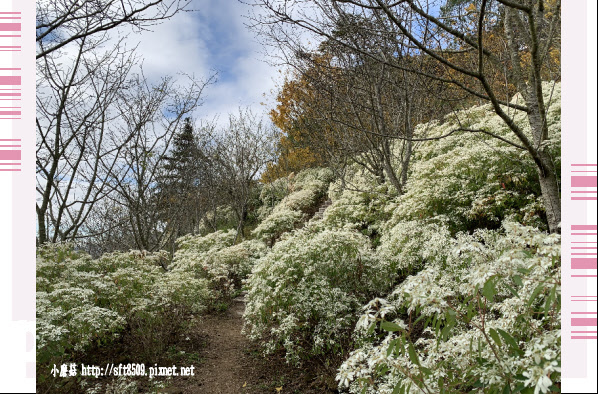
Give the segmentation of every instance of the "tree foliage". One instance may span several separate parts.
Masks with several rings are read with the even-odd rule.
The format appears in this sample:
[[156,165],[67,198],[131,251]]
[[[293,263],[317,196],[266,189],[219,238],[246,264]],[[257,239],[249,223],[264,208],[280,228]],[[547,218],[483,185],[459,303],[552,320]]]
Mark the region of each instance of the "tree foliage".
[[[340,1],[316,0],[309,1],[310,7],[305,7],[304,2],[269,0],[255,0],[263,11],[255,17],[256,25],[262,27],[260,32],[264,38],[282,50],[285,55],[308,52],[300,41],[292,38],[306,32],[362,55],[376,63],[423,77],[454,88],[467,95],[490,102],[494,110],[511,131],[518,147],[529,154],[536,166],[550,230],[554,232],[560,231],[560,193],[558,175],[553,164],[554,160],[544,148],[545,142],[549,139],[546,126],[546,107],[542,83],[545,78],[559,79],[560,71],[552,60],[560,41],[560,1],[550,2],[550,8],[544,1],[528,0],[485,0],[474,2],[464,10],[464,14],[459,13],[460,7],[445,7],[443,16],[438,9],[446,3],[431,0],[427,1],[346,0]],[[399,37],[405,48],[426,59],[427,67],[419,67],[420,63],[409,63],[401,48],[392,52],[392,56],[385,55],[384,50],[355,39],[361,36],[378,43],[388,42],[389,37]],[[529,137],[513,120],[510,107],[526,112],[532,133]],[[510,84],[523,96],[521,101],[512,104],[509,96],[502,95],[510,92]],[[337,34],[339,22],[344,26],[350,26],[351,34]],[[373,21],[374,28],[367,24],[352,23],[356,20]],[[504,33],[499,36],[495,32],[499,27]],[[502,45],[493,44],[497,39]],[[490,130],[480,131],[492,134]]]

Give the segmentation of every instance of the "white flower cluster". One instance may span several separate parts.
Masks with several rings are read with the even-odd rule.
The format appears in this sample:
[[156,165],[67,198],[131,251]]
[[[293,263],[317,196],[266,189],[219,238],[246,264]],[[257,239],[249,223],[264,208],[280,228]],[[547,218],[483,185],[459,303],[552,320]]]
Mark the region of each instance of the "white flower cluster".
[[422,268],[426,261],[431,261],[442,258],[444,249],[449,246],[451,237],[448,229],[444,226],[434,223],[429,223],[422,220],[420,221],[410,221],[395,223],[392,221],[385,223],[381,240],[381,244],[378,250],[382,258],[393,262],[405,273],[412,273]]
[[134,394],[139,393],[138,385],[136,381],[129,377],[123,376],[119,376],[113,379],[109,383],[103,384],[99,383],[91,384],[91,387],[87,388],[89,384],[87,380],[83,380],[81,384],[85,390],[86,394]]
[[294,232],[274,245],[270,253],[259,259],[247,282],[248,288],[248,301],[245,313],[245,330],[251,339],[262,340],[268,353],[281,347],[285,349],[287,360],[296,364],[313,355],[340,352],[350,338],[350,331],[357,320],[357,312],[362,304],[372,295],[389,290],[396,270],[392,265],[377,258],[367,237],[354,231],[325,229],[320,225],[312,225]]
[[395,195],[394,189],[385,183],[380,183],[378,179],[358,165],[354,164],[347,168],[345,182],[338,180],[332,183],[329,188],[328,193],[333,201],[332,205],[324,212],[323,222],[328,226],[334,228],[353,228],[362,230],[366,229],[370,234],[378,230],[381,223],[388,218],[388,214],[384,209]]
[[146,316],[160,316],[167,319],[169,313],[198,312],[203,310],[211,296],[208,287],[208,282],[188,273],[168,273],[161,267],[168,258],[167,252],[151,253],[137,251],[107,254],[98,259],[74,251],[69,244],[43,245],[38,249],[36,311],[38,361],[43,363],[72,351],[84,351],[93,341],[108,342],[116,337],[130,319],[140,313]]
[[[392,393],[395,388],[411,386],[410,392],[470,391],[482,387],[484,391],[501,390],[507,385],[511,391],[533,386],[536,392],[546,393],[554,381],[560,381],[560,237],[515,223],[505,222],[501,230],[483,230],[470,235],[463,233],[452,239],[432,239],[426,244],[438,254],[435,258],[427,259],[424,269],[409,277],[394,289],[387,301],[373,300],[357,325],[355,334],[362,344],[342,365],[337,376],[341,388],[355,394],[365,389],[369,393]],[[388,333],[380,341],[379,336],[369,335],[372,326],[379,323],[383,333],[387,329]],[[382,321],[387,319],[394,323],[389,330]],[[372,313],[372,302],[380,312]],[[400,316],[407,316],[411,321],[407,324]],[[420,318],[419,326],[412,322]]]
[[[544,211],[539,191],[536,167],[527,152],[481,132],[468,132],[462,131],[445,138],[420,144],[414,152],[405,194],[398,201],[394,215],[400,220],[418,219],[424,217],[434,217],[436,221],[447,224],[454,231],[471,230],[477,227],[497,228],[502,220],[509,217],[525,224],[537,227],[545,226],[542,219]],[[488,131],[505,139],[520,144],[501,118],[495,114],[490,105],[471,107],[447,116],[444,122],[432,122],[416,127],[416,135],[423,137],[437,137],[449,134],[459,128]],[[550,139],[545,142],[547,152],[553,159],[558,174],[560,170],[560,83],[545,83],[545,100],[548,105],[547,118]],[[526,114],[505,108],[511,115],[515,123],[531,138],[531,133]]]
[[[355,349],[338,370],[339,388],[353,393],[438,392],[498,391],[532,389],[543,393],[560,380],[560,261],[559,236],[545,234],[544,212],[535,167],[525,152],[483,133],[458,132],[451,137],[416,145],[405,193],[398,197],[394,189],[355,165],[348,167],[345,180],[331,183],[328,192],[334,203],[325,211],[323,221],[311,222],[301,230],[291,231],[302,218],[290,214],[291,194],[272,210],[268,231],[286,232],[268,255],[259,260],[248,282],[250,288],[245,329],[252,338],[263,341],[267,353],[283,347],[289,361],[298,362],[307,357],[348,351],[347,328],[352,328]],[[446,120],[418,126],[418,136],[441,136],[459,127],[484,130],[514,141],[512,134],[489,106],[479,106],[447,116]],[[560,83],[547,86],[549,140],[545,144],[556,165],[560,167]],[[328,248],[351,249],[342,241],[351,234],[366,243],[357,261],[349,255],[341,258],[327,255]],[[515,122],[529,135],[530,131],[525,114],[508,109]],[[332,279],[343,275],[342,286]],[[367,274],[361,265],[369,261]],[[357,272],[362,279],[354,281]]]
[[[321,168],[313,168],[301,171],[294,179],[293,185],[286,185],[292,192],[284,197],[273,209],[268,209],[269,213],[253,232],[254,236],[261,239],[266,240],[273,244],[283,233],[291,231],[300,226],[309,216],[315,212],[317,204],[321,200],[333,178],[333,174],[329,169]],[[279,188],[281,185],[275,185],[269,188]]]
[[258,240],[247,240],[238,244],[234,244],[236,231],[231,229],[227,231],[218,231],[204,236],[196,235],[189,235],[182,237],[177,240],[179,248],[175,253],[170,273],[178,275],[192,274],[207,281],[216,298],[230,298],[241,286],[242,282],[249,274],[255,261],[267,251],[264,243]]
[[334,179],[334,174],[329,168],[311,168],[300,171],[296,176],[294,180],[294,190],[307,189],[311,189],[323,192],[327,190],[329,185]]

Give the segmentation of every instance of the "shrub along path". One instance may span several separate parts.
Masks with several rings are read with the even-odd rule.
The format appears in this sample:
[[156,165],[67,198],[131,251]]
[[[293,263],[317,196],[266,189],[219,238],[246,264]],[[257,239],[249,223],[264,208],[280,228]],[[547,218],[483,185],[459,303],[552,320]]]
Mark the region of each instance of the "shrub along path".
[[174,394],[179,393],[233,394],[240,393],[329,393],[336,392],[326,388],[331,378],[323,379],[311,368],[296,369],[288,366],[279,354],[264,360],[259,350],[241,332],[243,325],[243,314],[245,306],[243,297],[236,298],[226,312],[212,314],[202,317],[197,326],[197,335],[205,341],[205,346],[199,353],[200,361],[181,366],[195,365],[195,377],[177,377],[171,380],[167,387],[159,392]]

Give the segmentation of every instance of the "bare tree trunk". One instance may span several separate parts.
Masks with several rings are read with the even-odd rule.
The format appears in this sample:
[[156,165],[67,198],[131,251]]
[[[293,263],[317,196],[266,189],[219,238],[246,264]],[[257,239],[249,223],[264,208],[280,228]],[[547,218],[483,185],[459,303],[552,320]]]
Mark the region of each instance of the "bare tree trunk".
[[[412,147],[413,141],[409,139],[409,140],[405,141],[404,156],[402,160],[401,175],[401,184],[403,191],[408,179],[408,170],[412,153]],[[413,138],[410,134],[408,138]]]
[[541,190],[542,198],[546,212],[548,225],[550,233],[561,233],[561,202],[559,178],[551,157],[540,144],[548,139],[547,136],[546,118],[539,113],[532,110],[539,108],[535,105],[530,105],[531,110],[528,117],[535,143],[537,147],[537,151],[541,164],[538,168],[539,183]]
[[560,233],[561,231],[560,225],[561,221],[561,207],[560,202],[561,202],[558,179],[552,167],[549,171],[539,172],[539,181],[541,189],[543,202],[546,210],[547,220],[550,232],[555,233]]
[[383,141],[384,147],[383,146],[384,154],[382,160],[383,160],[384,168],[386,172],[388,179],[391,183],[396,189],[399,194],[403,194],[403,188],[402,184],[400,180],[397,176],[391,162],[391,151],[389,146],[389,141]]
[[244,237],[243,233],[244,229],[244,225],[248,214],[247,211],[247,207],[245,204],[242,209],[241,215],[239,221],[237,229],[237,233],[235,237],[234,243],[237,243],[238,240],[243,238]]
[[36,207],[38,224],[38,243],[39,245],[43,244],[47,242],[47,230],[46,228],[44,215],[38,207]]

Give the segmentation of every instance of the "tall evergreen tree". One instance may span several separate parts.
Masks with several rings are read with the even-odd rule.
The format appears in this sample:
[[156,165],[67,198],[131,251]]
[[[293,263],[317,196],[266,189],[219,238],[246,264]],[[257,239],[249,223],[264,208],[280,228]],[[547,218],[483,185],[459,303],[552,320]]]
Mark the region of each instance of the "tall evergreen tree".
[[166,230],[170,232],[173,237],[195,232],[202,212],[200,196],[202,167],[203,162],[201,151],[191,121],[188,117],[184,122],[182,129],[173,139],[173,148],[169,156],[164,156],[164,163],[158,187],[159,208],[167,225]]

